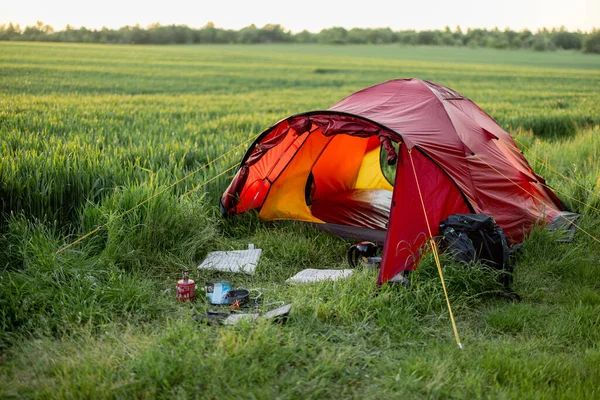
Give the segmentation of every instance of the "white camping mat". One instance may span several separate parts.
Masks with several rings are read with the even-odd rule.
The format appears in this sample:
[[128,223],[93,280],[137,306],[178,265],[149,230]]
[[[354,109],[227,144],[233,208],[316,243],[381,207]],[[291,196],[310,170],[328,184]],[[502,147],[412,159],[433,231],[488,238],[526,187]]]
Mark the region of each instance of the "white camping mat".
[[324,281],[330,280],[331,281],[342,279],[350,277],[353,273],[352,269],[335,270],[313,269],[304,269],[292,277],[286,280],[287,283],[304,283]]
[[218,251],[209,253],[204,261],[196,268],[215,270],[226,272],[232,272],[236,273],[241,272],[252,275],[254,274],[262,249],[250,249],[246,250],[224,251]]

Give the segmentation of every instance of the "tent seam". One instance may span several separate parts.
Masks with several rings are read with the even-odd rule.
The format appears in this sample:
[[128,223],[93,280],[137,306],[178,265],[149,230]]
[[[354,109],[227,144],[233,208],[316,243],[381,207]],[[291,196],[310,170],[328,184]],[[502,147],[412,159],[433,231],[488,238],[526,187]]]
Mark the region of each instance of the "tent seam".
[[[460,141],[463,146],[467,148],[473,154],[472,150],[468,147],[460,137],[457,132],[458,132],[454,123],[450,117],[443,102],[435,93],[430,86],[426,83],[425,85],[430,91],[438,102],[440,106],[444,109],[444,113],[446,117],[450,123],[457,137]],[[465,155],[464,159],[465,161],[465,165],[470,177],[469,182],[474,194],[479,194],[473,182],[473,177],[470,166],[468,160]],[[474,207],[468,201],[469,208],[470,208],[474,211]],[[440,166],[443,171],[445,169]],[[462,194],[463,191],[459,189]],[[454,179],[451,180],[454,181]]]

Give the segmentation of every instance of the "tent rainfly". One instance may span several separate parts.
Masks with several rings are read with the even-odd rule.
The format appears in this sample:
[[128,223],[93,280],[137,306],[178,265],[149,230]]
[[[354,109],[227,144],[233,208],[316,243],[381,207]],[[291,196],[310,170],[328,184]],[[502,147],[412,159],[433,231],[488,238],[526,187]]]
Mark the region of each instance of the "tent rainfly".
[[[565,208],[559,198],[545,186],[543,178],[535,174],[509,134],[474,103],[451,89],[431,82],[417,79],[398,79],[375,85],[352,94],[325,111],[313,111],[291,116],[275,124],[262,133],[248,149],[233,180],[221,198],[221,209],[226,216],[256,210],[264,220],[296,220],[308,222],[347,238],[371,240],[384,245],[378,284],[386,282],[405,270],[415,269],[423,246],[430,237],[428,225],[437,232],[438,224],[449,215],[459,213],[481,213],[491,215],[512,243],[519,243],[536,223],[550,223]],[[389,162],[398,161],[393,185],[385,178],[380,161],[383,151]]]

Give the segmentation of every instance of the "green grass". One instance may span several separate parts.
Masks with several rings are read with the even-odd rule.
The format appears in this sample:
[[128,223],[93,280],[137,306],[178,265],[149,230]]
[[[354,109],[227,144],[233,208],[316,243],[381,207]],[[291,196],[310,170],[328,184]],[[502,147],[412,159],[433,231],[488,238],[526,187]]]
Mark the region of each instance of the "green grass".
[[[227,398],[587,398],[598,397],[600,350],[600,245],[590,237],[600,238],[600,57],[566,52],[544,54],[529,52],[393,46],[115,46],[0,42],[0,397],[53,398]],[[328,107],[357,89],[392,78],[416,77],[446,85],[471,98],[517,138],[532,166],[582,218],[575,243],[557,244],[553,235],[542,229],[532,232],[515,264],[514,288],[523,299],[514,303],[502,297],[494,276],[476,269],[464,269],[446,260],[445,276],[465,351],[457,350],[433,258],[427,255],[413,276],[411,290],[388,284],[375,296],[376,271],[362,270],[346,281],[304,286],[285,285],[284,280],[303,268],[344,268],[346,242],[296,223],[265,223],[250,215],[222,221],[216,202],[232,177],[230,172],[195,191],[197,187],[242,159],[245,145],[167,191],[167,186],[290,114]],[[285,301],[294,305],[286,326],[261,322],[232,327],[210,327],[194,322],[191,314],[207,310],[205,302],[176,304],[174,287],[182,269],[191,269],[194,280],[229,279],[235,287],[260,288],[264,304]],[[249,242],[265,250],[254,277],[198,272],[194,269],[209,251],[245,248]],[[101,231],[57,255],[56,250],[101,225]],[[122,217],[123,213],[156,193],[154,199]]]

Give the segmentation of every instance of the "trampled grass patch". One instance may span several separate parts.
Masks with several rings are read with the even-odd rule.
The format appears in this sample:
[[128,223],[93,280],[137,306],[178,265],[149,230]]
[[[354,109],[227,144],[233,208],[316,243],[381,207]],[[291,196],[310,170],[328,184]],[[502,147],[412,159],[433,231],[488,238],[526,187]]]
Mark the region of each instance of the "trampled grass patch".
[[[598,396],[600,349],[600,227],[600,57],[566,52],[543,54],[529,52],[394,46],[141,46],[22,43],[2,43],[0,53],[0,396],[39,398],[226,398],[593,398]],[[443,293],[432,257],[428,254],[411,277],[411,287],[387,285],[376,291],[374,269],[361,269],[345,281],[293,286],[283,282],[303,268],[345,268],[347,243],[303,224],[262,222],[254,214],[223,220],[216,203],[233,176],[233,171],[202,185],[241,160],[250,139],[288,114],[326,108],[358,89],[392,78],[416,77],[446,85],[472,99],[514,136],[532,166],[572,210],[582,214],[574,243],[556,244],[556,236],[541,228],[533,231],[516,258],[513,287],[522,301],[506,299],[494,273],[445,261],[445,276],[464,349],[456,349]],[[203,280],[223,278],[261,294],[263,311],[285,302],[294,305],[286,325],[258,322],[231,327],[207,326],[191,318],[211,308],[201,298]],[[251,243],[264,252],[254,277],[200,272],[194,269],[210,251],[244,249]],[[176,304],[174,286],[184,268],[199,282],[200,301]],[[232,149],[230,153],[176,185],[168,186]],[[95,234],[56,255],[59,249],[100,226]],[[135,211],[128,210],[155,195]]]

